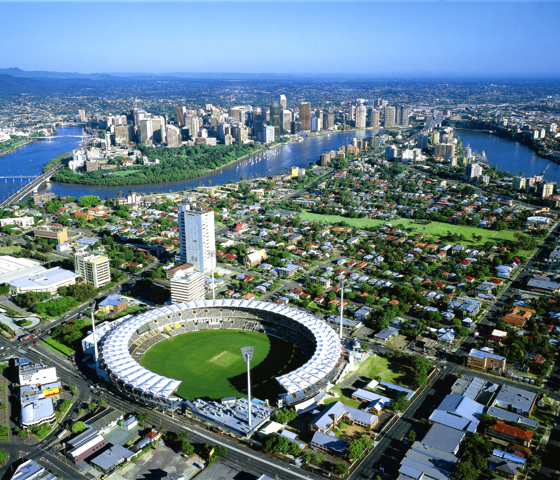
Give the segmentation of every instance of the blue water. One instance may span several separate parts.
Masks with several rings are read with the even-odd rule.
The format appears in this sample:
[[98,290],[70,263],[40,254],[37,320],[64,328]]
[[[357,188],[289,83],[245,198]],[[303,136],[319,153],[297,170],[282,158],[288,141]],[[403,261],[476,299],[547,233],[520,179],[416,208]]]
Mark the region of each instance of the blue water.
[[[198,178],[184,181],[147,185],[106,187],[51,184],[42,186],[40,192],[52,192],[58,195],[69,195],[78,197],[84,195],[96,195],[103,199],[107,196],[115,198],[120,190],[126,192],[131,189],[142,193],[175,191],[207,184],[210,179],[213,185],[224,184],[231,180],[238,181],[243,174],[248,179],[250,175],[257,173],[262,176],[280,173],[291,168],[291,166],[306,167],[309,163],[318,161],[320,154],[328,150],[337,150],[341,146],[351,142],[354,137],[361,139],[369,136],[371,132],[364,130],[357,131],[336,133],[324,136],[305,138],[302,142],[283,146],[278,148],[278,154],[268,159],[258,160],[259,155],[254,155],[258,159],[249,158],[240,162],[229,164],[218,170]],[[20,150],[4,157],[0,157],[0,162],[5,161],[11,157],[18,159],[9,160],[10,164],[18,165],[23,164],[31,157],[35,158],[35,170],[29,167],[29,171],[38,172],[46,162],[58,154],[73,149],[80,141],[76,138],[70,146],[60,138],[51,143],[61,142],[58,150],[51,148],[38,162],[39,154],[28,155],[27,149]],[[41,148],[41,144],[33,144],[35,148]],[[59,130],[60,135],[64,131],[69,134],[64,128]]]
[[[515,175],[520,174],[522,171],[526,177],[534,175],[540,175],[551,161],[540,157],[527,146],[518,142],[507,139],[501,138],[492,134],[468,130],[457,130],[455,135],[462,139],[464,148],[469,144],[474,151],[480,153],[485,152],[489,164],[497,166],[498,170],[503,171],[508,171]],[[552,163],[548,169],[545,176],[545,180],[560,182],[560,165],[556,163]]]
[[[41,192],[49,191],[59,195],[71,195],[77,197],[88,194],[97,195],[101,198],[116,197],[119,191],[133,190],[145,193],[174,191],[206,184],[210,179],[213,185],[224,184],[231,180],[238,181],[243,174],[247,179],[251,173],[263,176],[279,173],[294,166],[305,167],[310,163],[318,160],[321,153],[330,150],[336,150],[341,146],[351,142],[352,137],[363,138],[370,136],[370,131],[360,130],[307,138],[301,142],[281,147],[278,154],[267,160],[254,160],[250,159],[228,165],[219,170],[196,179],[169,183],[132,186],[103,187],[50,184],[41,186]],[[514,174],[522,172],[527,176],[541,173],[550,162],[539,157],[525,145],[485,133],[458,129],[456,133],[463,141],[464,146],[470,145],[473,150],[479,152],[485,151],[489,164],[496,164],[499,170],[506,170]],[[32,143],[10,154],[0,157],[0,176],[38,175],[46,163],[57,155],[70,151],[79,144],[80,138],[60,137],[62,135],[82,135],[82,129],[78,127],[60,127],[58,131],[58,137],[50,141],[41,141]],[[21,187],[22,183],[18,178],[16,181],[0,179],[0,198],[6,198],[14,191]],[[553,163],[545,174],[547,180],[560,182],[560,165]]]

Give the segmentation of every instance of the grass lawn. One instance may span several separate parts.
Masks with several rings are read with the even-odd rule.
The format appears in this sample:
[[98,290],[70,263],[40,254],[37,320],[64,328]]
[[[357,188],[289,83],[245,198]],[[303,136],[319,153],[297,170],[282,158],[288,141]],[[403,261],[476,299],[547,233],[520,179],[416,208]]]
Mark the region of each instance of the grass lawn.
[[20,251],[22,247],[19,243],[15,243],[9,246],[0,246],[0,254],[3,255],[12,255],[12,254]]
[[343,395],[340,389],[335,387],[330,390],[338,396],[332,398],[331,396],[325,397],[324,402],[327,405],[335,402],[340,401],[344,404],[350,406],[357,408],[361,405],[362,402],[352,399]]
[[[297,217],[303,221],[318,221],[330,223],[345,222],[354,227],[360,228],[385,225],[389,223],[395,227],[408,228],[412,229],[416,232],[426,236],[429,235],[437,236],[446,235],[448,231],[454,234],[459,234],[463,235],[464,239],[462,243],[481,245],[487,241],[492,241],[515,240],[514,235],[515,231],[498,231],[482,229],[475,227],[462,226],[437,222],[432,222],[427,225],[415,224],[414,219],[404,219],[400,218],[390,221],[370,219],[365,218],[359,219],[354,219],[333,215],[326,215],[310,213],[305,212]],[[482,241],[473,242],[472,238],[472,234],[478,235],[482,236]]]
[[8,457],[6,450],[0,449],[0,465],[3,465],[6,461]]
[[51,337],[48,337],[41,342],[58,353],[66,356],[70,356],[76,352],[69,347],[59,342]]
[[402,383],[406,384],[408,373],[401,365],[386,358],[375,355],[370,356],[367,360],[362,363],[356,372],[362,374],[372,379],[379,376],[381,380],[395,384]]
[[140,364],[151,371],[182,382],[177,392],[179,396],[191,400],[199,397],[215,399],[226,397],[246,397],[246,365],[239,349],[244,346],[255,346],[251,368],[252,394],[259,399],[273,398],[283,391],[275,377],[292,371],[305,363],[307,358],[293,345],[277,338],[254,332],[243,332],[235,330],[211,330],[178,335],[151,347],[142,358]]

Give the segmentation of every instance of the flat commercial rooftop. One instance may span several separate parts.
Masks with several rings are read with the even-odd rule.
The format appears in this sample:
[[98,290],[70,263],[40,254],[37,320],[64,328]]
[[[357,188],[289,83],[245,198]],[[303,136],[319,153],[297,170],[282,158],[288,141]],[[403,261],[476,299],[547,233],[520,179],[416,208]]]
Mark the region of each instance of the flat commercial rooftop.
[[248,407],[249,403],[247,399],[242,398],[233,403],[224,404],[197,399],[192,402],[187,402],[188,407],[197,415],[211,421],[217,425],[234,432],[246,435],[250,435],[269,419],[273,412],[273,410],[265,406],[251,402],[251,425],[249,425]]

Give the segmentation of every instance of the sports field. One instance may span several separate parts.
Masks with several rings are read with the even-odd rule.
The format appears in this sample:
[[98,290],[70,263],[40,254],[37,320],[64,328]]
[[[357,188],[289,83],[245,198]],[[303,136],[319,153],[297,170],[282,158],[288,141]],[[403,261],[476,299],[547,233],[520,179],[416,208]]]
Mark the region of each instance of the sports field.
[[[305,212],[297,217],[303,221],[315,221],[330,223],[346,222],[350,226],[359,228],[370,227],[383,226],[389,223],[395,227],[410,228],[423,235],[431,235],[438,236],[445,235],[449,232],[463,235],[464,239],[463,243],[483,244],[487,241],[492,241],[515,240],[514,234],[516,232],[511,230],[503,231],[499,231],[483,229],[475,227],[464,226],[449,224],[438,222],[430,222],[428,225],[416,224],[414,220],[410,219],[397,218],[390,221],[364,218],[355,219],[334,215],[326,215],[310,213]],[[473,234],[483,237],[481,241],[473,242],[472,237]]]
[[262,399],[274,398],[283,391],[276,381],[275,377],[294,370],[305,363],[306,359],[297,347],[285,341],[259,333],[234,330],[212,330],[179,335],[155,345],[142,357],[140,364],[151,371],[182,382],[176,394],[186,399],[204,398],[217,399],[225,397],[246,397],[246,364],[242,357],[240,349],[245,346],[254,346],[255,350],[251,364],[252,396]]

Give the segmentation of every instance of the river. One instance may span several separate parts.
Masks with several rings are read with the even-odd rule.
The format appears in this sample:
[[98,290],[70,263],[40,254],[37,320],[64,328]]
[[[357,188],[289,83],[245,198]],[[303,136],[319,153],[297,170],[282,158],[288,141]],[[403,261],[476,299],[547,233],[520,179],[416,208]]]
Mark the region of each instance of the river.
[[[201,183],[207,185],[209,180],[215,185],[224,184],[231,180],[238,181],[242,175],[249,179],[250,173],[265,176],[279,173],[284,169],[288,169],[292,166],[305,167],[310,163],[319,160],[320,154],[328,150],[337,150],[355,137],[360,139],[370,136],[371,131],[360,130],[306,138],[301,142],[277,147],[278,153],[267,160],[259,160],[257,154],[239,162],[232,163],[196,179],[158,184],[113,187],[52,184],[44,184],[39,192],[51,192],[57,195],[66,195],[78,197],[85,195],[97,195],[102,199],[106,197],[116,197],[119,191],[127,192],[131,190],[144,193],[176,191],[191,187],[197,187]],[[49,141],[36,142],[5,156],[0,157],[0,176],[9,175],[35,175],[40,173],[44,165],[55,156],[73,149],[79,144],[80,139],[60,137]],[[0,179],[0,197],[5,197],[21,186],[20,180],[4,182]],[[78,135],[82,133],[81,127],[63,127],[58,129],[57,135]]]
[[[103,199],[107,196],[116,197],[121,190],[125,192],[131,189],[144,193],[174,191],[206,184],[210,180],[213,185],[224,184],[231,180],[238,181],[243,174],[248,179],[251,173],[264,176],[278,173],[293,166],[306,167],[309,163],[317,161],[321,153],[330,150],[336,150],[354,137],[363,138],[370,136],[370,131],[360,130],[306,138],[302,142],[278,147],[278,154],[267,160],[252,160],[252,158],[230,164],[199,178],[177,182],[132,186],[118,186],[112,187],[50,184],[41,186],[40,192],[52,192],[58,195],[67,195],[79,197],[86,194],[96,195]],[[525,145],[489,134],[470,130],[457,130],[456,135],[461,137],[464,146],[470,145],[473,150],[479,152],[485,151],[489,163],[497,165],[499,170],[509,171],[513,174],[523,172],[527,176],[541,173],[550,161],[539,157]],[[82,129],[78,127],[59,127],[56,139],[34,142],[7,155],[0,157],[0,176],[39,175],[46,163],[59,154],[70,151],[79,144],[80,139],[63,135],[82,135]],[[0,180],[0,198],[6,198],[14,191],[21,187],[21,180]],[[560,182],[560,164],[552,163],[546,174],[547,180]]]
[[[527,146],[521,143],[487,133],[470,130],[464,130],[458,129],[455,133],[463,142],[464,149],[468,144],[476,152],[481,153],[485,151],[488,163],[492,165],[496,165],[498,170],[503,171],[508,171],[514,175],[523,172],[526,177],[534,175],[540,175],[550,162],[548,159],[541,158],[532,150]],[[560,183],[560,164],[552,163],[546,173],[545,178],[548,181],[555,181]]]

